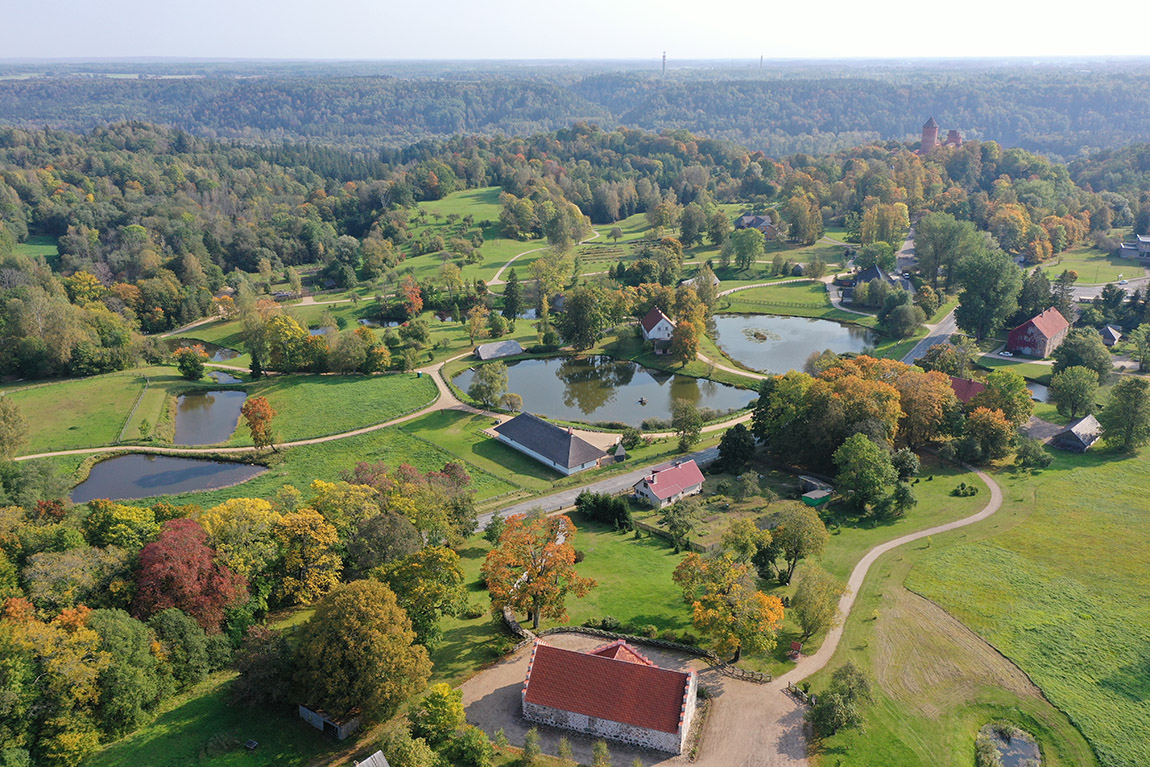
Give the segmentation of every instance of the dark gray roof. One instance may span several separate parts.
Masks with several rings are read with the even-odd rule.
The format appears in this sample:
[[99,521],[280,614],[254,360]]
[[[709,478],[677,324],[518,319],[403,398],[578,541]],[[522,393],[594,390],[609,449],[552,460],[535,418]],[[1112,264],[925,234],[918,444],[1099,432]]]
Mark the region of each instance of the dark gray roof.
[[868,283],[874,279],[878,279],[892,285],[897,285],[900,283],[880,267],[876,265],[860,271],[856,277],[856,282],[859,284]]
[[1108,324],[1100,330],[1104,342],[1109,342],[1111,344],[1119,342],[1122,337],[1121,331],[1117,327]]
[[493,342],[479,345],[476,350],[476,356],[482,360],[489,360],[513,355],[522,354],[523,350],[519,342],[514,340],[507,340],[503,341]]
[[1059,433],[1052,439],[1051,444],[1055,447],[1076,452],[1084,452],[1090,447],[1101,437],[1102,429],[1100,424],[1093,415],[1088,415],[1070,424],[1064,431]]
[[607,453],[572,433],[567,429],[559,427],[528,413],[523,413],[495,427],[495,431],[504,437],[566,468],[572,468],[605,457]]

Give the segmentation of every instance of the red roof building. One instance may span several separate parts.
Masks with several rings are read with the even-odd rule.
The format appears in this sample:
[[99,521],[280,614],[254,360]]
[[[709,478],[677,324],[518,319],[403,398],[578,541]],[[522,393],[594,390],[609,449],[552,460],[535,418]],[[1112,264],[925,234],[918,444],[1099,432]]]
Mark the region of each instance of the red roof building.
[[523,716],[531,721],[676,754],[683,752],[695,708],[697,681],[696,672],[680,672],[658,667],[622,640],[587,653],[557,648],[536,640],[522,694]]
[[1070,327],[1069,322],[1053,306],[1009,332],[1006,349],[1012,353],[1025,355],[1038,358],[1047,358],[1065,337]]
[[693,459],[672,467],[655,472],[636,483],[633,487],[637,495],[643,498],[654,507],[661,508],[687,496],[701,492],[704,479],[701,471]]
[[964,405],[968,403],[976,396],[984,391],[987,387],[983,383],[969,379],[959,378],[951,376],[950,381],[951,387],[959,401]]

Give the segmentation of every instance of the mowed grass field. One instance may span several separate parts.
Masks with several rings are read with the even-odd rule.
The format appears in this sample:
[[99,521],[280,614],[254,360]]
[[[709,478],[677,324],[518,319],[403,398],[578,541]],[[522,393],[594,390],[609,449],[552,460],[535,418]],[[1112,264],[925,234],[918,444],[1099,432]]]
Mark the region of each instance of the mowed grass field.
[[1142,265],[1135,260],[1112,255],[1107,251],[1100,250],[1088,243],[1081,243],[1061,253],[1042,265],[1044,272],[1053,280],[1066,269],[1078,272],[1078,284],[1096,284],[1114,282],[1124,278],[1129,279],[1143,276],[1145,271]]
[[1034,477],[1001,475],[1006,502],[1004,509],[1017,514],[1020,522],[980,540],[935,551],[911,571],[906,585],[941,605],[1020,666],[1055,705],[1064,710],[1087,737],[1105,765],[1119,767],[1150,764],[1150,567],[1150,456],[1123,457],[1100,451],[1081,456],[1058,453],[1051,468]]
[[116,443],[137,398],[145,387],[145,370],[135,370],[63,382],[10,388],[5,395],[14,403],[29,422],[28,440],[21,450],[21,454],[28,454]]

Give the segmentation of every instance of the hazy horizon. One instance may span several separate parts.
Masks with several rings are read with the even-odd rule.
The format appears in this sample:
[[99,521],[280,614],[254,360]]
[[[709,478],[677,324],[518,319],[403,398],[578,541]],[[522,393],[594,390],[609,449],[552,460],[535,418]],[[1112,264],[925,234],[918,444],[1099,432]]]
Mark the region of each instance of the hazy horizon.
[[540,4],[526,0],[501,0],[486,4],[449,0],[432,0],[420,4],[347,0],[335,9],[297,0],[282,0],[272,8],[250,0],[205,0],[193,8],[133,0],[46,0],[7,8],[8,28],[51,32],[8,36],[4,60],[190,59],[209,60],[371,61],[640,61],[659,59],[665,49],[677,61],[788,60],[1051,58],[1145,57],[1145,46],[1138,34],[1114,34],[1115,28],[1137,30],[1150,20],[1150,7],[1141,7],[1122,16],[1082,13],[1068,3],[1042,7],[977,0],[956,7],[892,0],[880,8],[839,0],[822,4],[816,16],[805,6],[764,7],[746,0],[716,0],[705,7],[674,0],[658,4],[585,0],[577,6]]

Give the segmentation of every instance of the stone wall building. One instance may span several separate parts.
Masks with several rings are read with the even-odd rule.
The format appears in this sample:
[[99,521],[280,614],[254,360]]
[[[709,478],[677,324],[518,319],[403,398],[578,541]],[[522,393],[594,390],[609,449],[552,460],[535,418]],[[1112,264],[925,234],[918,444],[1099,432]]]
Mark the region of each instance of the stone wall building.
[[658,667],[624,641],[619,640],[587,653],[553,647],[536,640],[522,693],[522,712],[526,720],[674,754],[683,754],[696,706],[697,678],[695,671],[681,672]]
[[1055,308],[1050,308],[1009,332],[1006,349],[1013,354],[1019,354],[1039,358],[1046,358],[1060,345],[1068,333],[1070,325],[1060,312]]

